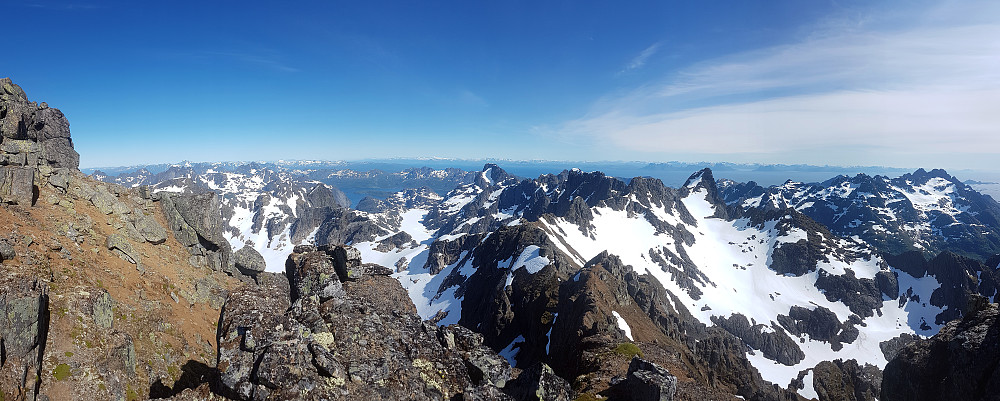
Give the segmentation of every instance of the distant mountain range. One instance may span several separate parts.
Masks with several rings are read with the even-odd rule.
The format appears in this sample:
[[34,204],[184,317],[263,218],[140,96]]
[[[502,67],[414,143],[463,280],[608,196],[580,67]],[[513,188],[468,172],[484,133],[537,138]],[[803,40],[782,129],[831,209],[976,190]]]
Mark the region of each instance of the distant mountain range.
[[[860,173],[894,177],[911,172],[916,169],[874,166],[823,166],[800,164],[778,164],[707,162],[697,162],[579,161],[516,160],[429,158],[394,158],[348,161],[297,160],[289,161],[253,162],[257,164],[273,166],[280,169],[329,171],[350,170],[359,172],[380,171],[391,174],[413,169],[445,170],[450,168],[477,172],[485,163],[496,164],[504,168],[507,172],[523,178],[534,178],[544,174],[555,174],[561,171],[576,168],[586,171],[602,171],[607,175],[627,180],[636,176],[658,178],[669,186],[678,186],[694,171],[709,167],[718,177],[740,182],[752,181],[764,186],[779,185],[788,180],[799,182],[821,182],[838,175],[852,176]],[[221,168],[242,165],[251,162],[180,162],[182,163],[92,168],[81,169],[88,174],[99,171],[105,175],[116,176],[144,169],[154,174],[164,171],[174,166],[187,166],[191,167],[213,165]],[[965,183],[979,191],[1000,199],[1000,172],[962,170],[952,172],[966,179]],[[338,186],[355,202],[366,196],[384,197],[397,190],[413,186],[398,187],[394,191],[390,188],[357,188],[360,192],[353,192],[350,183],[326,182]],[[452,188],[446,185],[434,189],[439,192],[446,192]]]
[[982,194],[940,169],[929,171],[919,169],[896,178],[859,174],[853,177],[839,176],[820,183],[807,184],[788,181],[784,185],[765,188],[751,182],[743,184],[727,180],[721,183],[722,197],[727,203],[749,208],[776,209],[794,209],[808,215],[840,236],[861,238],[888,253],[901,253],[915,248],[933,253],[949,250],[981,259],[1000,253],[1000,208],[995,200]]
[[[567,379],[600,372],[593,355],[615,349],[622,341],[651,342],[694,361],[684,372],[695,377],[700,368],[747,380],[734,383],[737,395],[779,399],[784,390],[815,398],[817,381],[828,380],[829,369],[816,369],[835,360],[856,360],[858,369],[837,368],[864,381],[864,365],[880,371],[907,342],[935,333],[945,322],[963,316],[969,297],[977,294],[995,300],[1000,248],[1000,205],[942,170],[917,170],[892,179],[881,175],[841,175],[816,183],[789,182],[767,187],[752,182],[716,181],[712,169],[700,170],[675,189],[654,178],[621,179],[574,169],[525,180],[490,163],[479,171],[423,168],[392,172],[255,163],[242,165],[204,164],[173,166],[155,175],[143,169],[113,177],[97,172],[93,177],[132,186],[149,184],[154,191],[193,192],[213,190],[221,195],[228,239],[235,250],[248,243],[265,256],[269,270],[279,271],[295,244],[349,244],[360,250],[363,262],[390,266],[423,317],[441,324],[458,323],[482,333],[487,344],[520,368],[544,361]],[[400,188],[386,197],[366,197],[350,204],[333,183],[385,191]],[[723,370],[708,367],[707,354],[722,352],[740,362]],[[738,338],[744,348],[729,349],[717,330]]]

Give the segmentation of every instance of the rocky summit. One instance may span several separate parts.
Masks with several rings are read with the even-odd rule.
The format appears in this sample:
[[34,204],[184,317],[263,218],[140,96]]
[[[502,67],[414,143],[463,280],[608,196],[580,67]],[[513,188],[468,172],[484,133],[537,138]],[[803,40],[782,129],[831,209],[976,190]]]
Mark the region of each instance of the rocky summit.
[[[859,176],[768,187],[716,178],[710,168],[695,172],[678,188],[649,177],[625,179],[575,169],[531,178],[518,177],[491,163],[478,171],[413,169],[398,173],[284,169],[283,164],[215,163],[139,168],[115,177],[82,174],[63,113],[29,101],[21,88],[4,78],[0,83],[0,365],[0,400],[546,400],[814,400],[995,399],[1000,385],[997,370],[998,220],[1000,205],[941,170],[920,170],[895,178]],[[346,182],[373,190],[354,205],[332,182]]]

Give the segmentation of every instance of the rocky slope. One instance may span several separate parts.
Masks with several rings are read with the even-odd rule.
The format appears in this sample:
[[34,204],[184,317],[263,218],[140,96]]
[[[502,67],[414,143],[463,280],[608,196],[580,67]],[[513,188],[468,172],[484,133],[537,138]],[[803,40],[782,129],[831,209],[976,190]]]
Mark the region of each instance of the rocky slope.
[[[78,156],[72,148],[68,124],[61,111],[27,101],[23,91],[8,79],[1,79],[3,94],[0,98],[0,127],[2,158],[0,192],[0,227],[5,228],[0,236],[0,351],[0,400],[143,399],[215,364],[215,326],[227,289],[236,286],[238,279],[193,257],[190,245],[210,236],[205,224],[186,225],[191,236],[186,239],[178,229],[185,220],[211,222],[212,209],[199,212],[163,206],[166,201],[138,190],[94,181],[77,170]],[[173,221],[166,211],[171,209],[185,216]],[[199,256],[219,255],[217,250],[204,250]]]

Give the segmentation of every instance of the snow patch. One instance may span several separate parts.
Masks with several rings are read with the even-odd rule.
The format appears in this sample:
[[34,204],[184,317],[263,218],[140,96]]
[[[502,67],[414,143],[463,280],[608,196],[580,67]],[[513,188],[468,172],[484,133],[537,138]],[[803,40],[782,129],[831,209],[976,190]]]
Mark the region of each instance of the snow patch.
[[553,319],[551,323],[550,329],[548,331],[546,335],[547,339],[546,348],[546,354],[548,355],[550,351],[549,351],[551,343],[551,335],[555,324],[558,317],[558,313],[554,313]]
[[520,350],[520,345],[525,343],[525,339],[523,335],[520,335],[516,338],[508,345],[497,354],[505,358],[512,367],[516,367],[516,361],[515,359]]
[[530,245],[525,248],[514,263],[512,265],[514,271],[522,267],[532,274],[536,273],[546,266],[552,263],[547,257],[540,255],[540,248],[535,245]]
[[623,331],[625,335],[629,340],[634,341],[632,336],[632,332],[630,327],[623,317],[616,311],[612,311],[612,313],[615,317],[617,321],[618,327]]
[[808,399],[818,400],[819,398],[818,394],[816,393],[813,381],[813,370],[809,369],[803,379],[804,388],[798,391],[798,394]]

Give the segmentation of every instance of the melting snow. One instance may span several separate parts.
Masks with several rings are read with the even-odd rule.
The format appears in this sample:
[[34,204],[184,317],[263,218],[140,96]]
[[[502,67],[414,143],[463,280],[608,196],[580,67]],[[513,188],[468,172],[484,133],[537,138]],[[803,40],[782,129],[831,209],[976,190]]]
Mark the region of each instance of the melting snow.
[[180,193],[184,192],[185,188],[178,186],[171,185],[173,186],[169,186],[161,188],[156,189],[155,192],[165,192]]
[[523,250],[513,265],[515,271],[523,266],[528,272],[532,274],[536,273],[546,266],[552,263],[547,257],[540,255],[540,248],[534,245],[530,245]]

